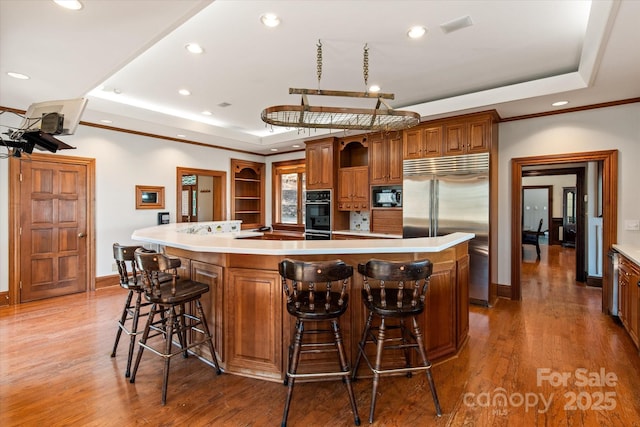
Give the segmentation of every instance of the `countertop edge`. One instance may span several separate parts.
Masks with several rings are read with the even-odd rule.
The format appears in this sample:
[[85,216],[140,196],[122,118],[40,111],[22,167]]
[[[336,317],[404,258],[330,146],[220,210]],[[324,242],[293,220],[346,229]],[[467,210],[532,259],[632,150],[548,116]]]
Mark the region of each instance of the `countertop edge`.
[[632,245],[624,244],[613,244],[612,246],[615,250],[623,255],[632,261],[640,267],[640,247]]
[[471,233],[454,233],[444,236],[427,238],[395,239],[382,238],[378,239],[350,240],[255,240],[236,239],[231,236],[224,236],[189,234],[177,232],[177,227],[168,227],[164,225],[135,230],[132,235],[132,240],[177,248],[197,252],[212,252],[257,255],[305,255],[328,254],[384,253],[439,252],[472,239],[475,235]]

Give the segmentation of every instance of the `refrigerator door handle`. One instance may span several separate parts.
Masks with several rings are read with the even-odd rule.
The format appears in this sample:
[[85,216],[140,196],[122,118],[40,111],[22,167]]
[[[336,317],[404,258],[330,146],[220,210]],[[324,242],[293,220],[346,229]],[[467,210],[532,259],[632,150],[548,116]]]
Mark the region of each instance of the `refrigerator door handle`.
[[432,181],[432,193],[431,191],[432,197],[431,210],[432,226],[430,232],[431,237],[435,237],[438,236],[438,223],[439,201],[439,181],[436,177]]

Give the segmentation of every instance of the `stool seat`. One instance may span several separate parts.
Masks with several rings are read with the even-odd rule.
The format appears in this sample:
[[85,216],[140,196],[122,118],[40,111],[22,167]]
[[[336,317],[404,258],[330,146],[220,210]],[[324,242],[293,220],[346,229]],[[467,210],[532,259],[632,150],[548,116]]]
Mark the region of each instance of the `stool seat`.
[[[148,350],[164,359],[162,395],[162,405],[166,404],[170,359],[180,354],[187,359],[190,349],[205,344],[210,351],[212,363],[217,374],[221,373],[206,316],[201,303],[201,296],[209,291],[208,284],[177,277],[177,269],[180,265],[180,259],[137,249],[135,253],[135,260],[142,272],[145,297],[151,305],[144,331],[140,340],[135,363],[129,381],[134,383],[144,350]],[[168,274],[172,281],[163,282],[159,281]],[[174,335],[178,339],[177,350],[173,350],[174,344]],[[195,306],[195,313],[191,313],[187,308]],[[161,314],[160,319],[156,320],[156,314]],[[158,336],[161,340],[152,340]]]
[[[438,417],[442,414],[431,371],[431,364],[428,359],[420,327],[417,318],[425,309],[425,299],[433,267],[430,261],[426,259],[406,262],[371,259],[366,263],[358,265],[358,272],[362,275],[364,287],[362,291],[362,296],[368,315],[359,345],[358,354],[353,370],[353,379],[355,380],[360,361],[363,357],[373,374],[371,406],[370,407],[369,422],[373,423],[379,383],[382,375],[398,374],[403,373],[409,376],[415,371],[425,371]],[[402,350],[404,354],[404,366],[398,366],[387,363],[383,365],[383,352],[390,349]],[[376,347],[375,360],[370,360],[365,350],[369,344]],[[410,350],[415,350],[421,363],[417,366],[412,365]],[[378,325],[374,327],[374,318],[378,320]]]
[[[354,417],[354,425],[361,425],[351,381],[351,371],[348,364],[338,320],[346,312],[348,304],[347,286],[354,269],[340,260],[316,262],[307,262],[285,259],[278,264],[288,313],[296,319],[295,333],[289,346],[288,366],[284,382],[288,389],[281,426],[286,427],[295,381],[298,378],[313,380],[333,378],[341,378],[346,386]],[[312,354],[317,357],[318,353],[335,353],[340,370],[308,373],[297,373],[302,354]],[[313,339],[305,340],[305,328],[308,321],[311,327],[307,332]]]
[[[142,311],[152,303],[149,302],[143,303],[141,299],[143,292],[142,277],[135,263],[134,254],[137,249],[145,250],[140,246],[131,246],[114,243],[112,247],[114,259],[119,273],[119,283],[122,289],[129,290],[118,323],[118,328],[112,352],[110,357],[116,357],[119,341],[123,332],[129,336],[129,346],[125,373],[125,377],[130,377],[130,373],[133,354],[135,349],[135,343],[136,337],[139,333],[138,329],[139,317],[148,315],[148,311]],[[166,281],[166,276],[161,279]]]

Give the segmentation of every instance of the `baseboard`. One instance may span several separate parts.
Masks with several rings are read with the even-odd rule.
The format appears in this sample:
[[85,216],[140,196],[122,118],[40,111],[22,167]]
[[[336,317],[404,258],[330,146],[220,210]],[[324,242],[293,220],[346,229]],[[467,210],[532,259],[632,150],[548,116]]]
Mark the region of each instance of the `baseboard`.
[[119,285],[119,275],[110,275],[108,276],[96,277],[95,285],[96,289],[100,289],[109,287]]
[[596,287],[602,288],[603,282],[603,277],[587,276],[586,283],[587,286]]
[[8,291],[4,291],[6,292],[0,292],[0,307],[3,306],[9,306],[9,295]]
[[510,285],[506,285],[498,284],[497,287],[497,293],[498,297],[512,299],[512,289]]

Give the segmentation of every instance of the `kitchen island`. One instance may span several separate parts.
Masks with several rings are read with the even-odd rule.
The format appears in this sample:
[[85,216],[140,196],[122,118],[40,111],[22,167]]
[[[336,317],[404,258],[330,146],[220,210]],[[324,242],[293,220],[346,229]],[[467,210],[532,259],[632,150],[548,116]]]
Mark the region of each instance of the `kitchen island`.
[[[247,239],[261,235],[257,232],[241,231],[221,233],[208,233],[212,227],[190,224],[169,224],[137,230],[132,234],[132,240],[161,246],[167,254],[181,258],[180,276],[210,284],[210,292],[203,297],[203,303],[218,354],[218,358],[225,372],[280,382],[286,370],[288,350],[294,320],[286,311],[277,264],[284,258],[307,260],[327,260],[339,258],[357,269],[357,264],[372,258],[399,260],[430,259],[434,266],[426,303],[427,307],[420,320],[431,361],[439,361],[456,355],[466,342],[468,334],[469,316],[468,276],[469,270],[468,241],[475,236],[469,233],[458,233],[432,238],[394,239],[281,241]],[[357,271],[350,282],[348,310],[340,320],[347,354],[353,362],[357,353],[357,346],[366,318],[361,296],[362,280]],[[326,360],[319,356],[315,360],[315,366],[322,367],[334,360],[333,355],[328,355]],[[357,375],[370,375],[365,363]]]

